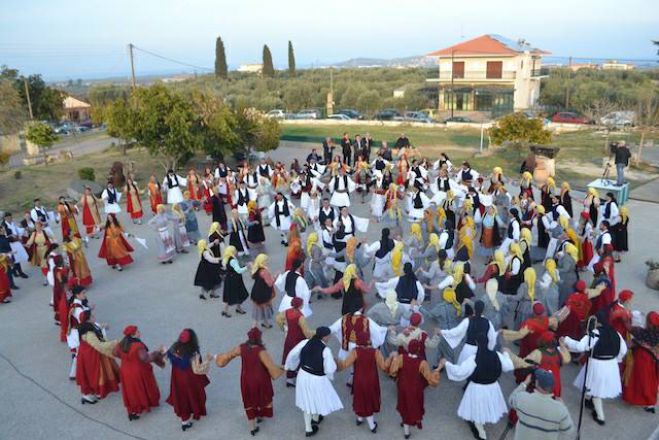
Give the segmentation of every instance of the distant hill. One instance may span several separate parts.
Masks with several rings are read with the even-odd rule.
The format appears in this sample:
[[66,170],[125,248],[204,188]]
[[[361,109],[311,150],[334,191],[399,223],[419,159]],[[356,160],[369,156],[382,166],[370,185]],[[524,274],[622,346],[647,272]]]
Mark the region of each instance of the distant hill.
[[360,57],[351,59],[341,62],[331,64],[331,67],[342,68],[356,68],[379,67],[432,67],[436,66],[436,62],[434,59],[423,56],[411,56],[409,57],[387,59]]

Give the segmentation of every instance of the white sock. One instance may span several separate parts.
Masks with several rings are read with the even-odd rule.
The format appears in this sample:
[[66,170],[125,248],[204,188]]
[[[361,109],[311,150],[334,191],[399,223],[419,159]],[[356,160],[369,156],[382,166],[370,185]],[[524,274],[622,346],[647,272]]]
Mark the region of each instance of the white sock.
[[371,430],[375,428],[375,425],[374,416],[368,416],[366,418],[368,425]]
[[603,403],[601,399],[602,398],[593,397],[592,400],[594,407],[596,413],[599,420],[604,421],[605,419],[603,408]]
[[69,377],[72,378],[76,377],[76,370],[77,356],[78,355],[74,354],[72,356],[72,361],[70,369]]
[[410,429],[409,425],[405,424],[403,424],[403,430],[405,435],[409,435],[410,433]]
[[482,439],[486,439],[487,437],[486,432],[484,428],[483,424],[478,423],[474,423],[479,435]]
[[312,427],[311,423],[312,417],[311,413],[303,412],[305,427],[305,431],[308,432],[312,432]]

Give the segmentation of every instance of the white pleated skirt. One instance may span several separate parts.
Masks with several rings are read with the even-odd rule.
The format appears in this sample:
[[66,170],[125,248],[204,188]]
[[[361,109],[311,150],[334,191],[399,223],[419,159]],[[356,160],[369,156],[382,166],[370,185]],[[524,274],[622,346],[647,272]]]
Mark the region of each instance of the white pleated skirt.
[[349,207],[350,205],[350,198],[348,193],[342,193],[335,191],[332,195],[330,200],[330,204],[335,207]]
[[486,385],[470,382],[467,387],[458,409],[458,416],[467,421],[482,424],[488,423],[493,424],[497,423],[500,419],[508,413],[506,402],[498,382]]
[[327,415],[335,411],[343,409],[343,405],[328,376],[317,376],[300,369],[296,381],[296,406],[303,411],[312,414]]
[[372,215],[378,218],[382,218],[385,203],[385,199],[384,195],[380,194],[373,194],[371,202],[371,211]]
[[[606,399],[610,399],[618,397],[622,392],[620,372],[617,359],[604,360],[589,359],[588,374],[586,382],[587,392],[594,397]],[[582,367],[573,384],[577,388],[581,390],[584,384],[585,370],[585,366]]]

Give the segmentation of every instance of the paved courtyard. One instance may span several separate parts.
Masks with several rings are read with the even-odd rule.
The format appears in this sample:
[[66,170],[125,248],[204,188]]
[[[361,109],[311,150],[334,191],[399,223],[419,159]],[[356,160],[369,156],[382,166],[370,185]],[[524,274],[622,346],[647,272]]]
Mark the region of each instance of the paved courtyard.
[[[12,304],[0,306],[0,439],[163,439],[205,439],[250,438],[246,425],[239,388],[240,362],[236,361],[224,369],[213,367],[210,373],[211,384],[206,388],[208,415],[183,434],[170,406],[165,403],[169,388],[170,367],[154,370],[162,393],[161,406],[137,421],[128,422],[120,393],[114,393],[98,404],[81,406],[79,390],[67,377],[70,361],[67,347],[58,341],[59,329],[53,325],[51,309],[48,305],[51,290],[41,285],[41,277],[30,268],[31,279],[19,281],[20,291],[15,292]],[[198,260],[196,251],[177,257],[173,265],[161,266],[155,259],[155,233],[145,225],[133,226],[123,213],[120,218],[129,232],[147,239],[150,250],[135,245],[135,263],[119,274],[96,257],[101,241],[93,240],[86,251],[95,281],[89,292],[90,302],[96,305],[97,321],[110,324],[109,337],[118,339],[125,324],[138,324],[145,342],[153,350],[162,344],[169,347],[183,327],[193,327],[199,335],[202,352],[221,353],[243,341],[251,323],[249,315],[221,318],[219,300],[202,302],[192,284]],[[634,201],[629,203],[631,220],[630,241],[632,252],[616,269],[619,285],[636,291],[634,307],[644,312],[659,309],[659,293],[644,287],[645,261],[651,257],[659,258],[656,220],[659,216],[659,205]],[[422,431],[413,430],[412,439],[472,438],[468,426],[455,415],[461,396],[462,384],[449,381],[443,372],[439,387],[426,390],[426,414]],[[607,425],[600,428],[586,412],[582,434],[582,439],[628,438],[649,439],[657,427],[658,417],[618,401],[605,401]],[[264,421],[257,438],[284,439],[304,437],[302,415],[294,406],[294,390],[285,388],[284,379],[275,382],[275,419]],[[374,438],[365,425],[355,427],[349,390],[345,385],[346,373],[338,373],[334,383],[346,408],[327,417],[316,439],[365,439]],[[382,411],[377,417],[380,438],[403,438],[396,409],[395,383],[381,375]],[[329,325],[339,317],[340,302],[330,299],[313,302],[312,326]],[[569,364],[563,370],[564,398],[577,422],[579,393],[571,385],[578,368]],[[267,251],[273,273],[282,270],[285,250],[279,243],[278,235],[267,229]],[[280,360],[284,334],[274,327],[264,333],[265,344],[275,360]],[[307,150],[280,148],[271,156],[290,162],[295,154],[302,160]],[[487,426],[488,438],[497,439],[506,427],[503,421],[495,426]],[[508,395],[514,387],[513,375],[507,374],[500,379],[504,394]],[[371,242],[379,238],[380,226],[373,221],[367,235]],[[368,217],[368,205],[355,203],[352,213]],[[208,229],[209,219],[203,212],[198,215],[202,232]],[[475,273],[482,274],[482,260],[477,260]],[[372,292],[366,299],[372,305],[376,299]],[[333,340],[332,346],[335,351],[339,345]]]

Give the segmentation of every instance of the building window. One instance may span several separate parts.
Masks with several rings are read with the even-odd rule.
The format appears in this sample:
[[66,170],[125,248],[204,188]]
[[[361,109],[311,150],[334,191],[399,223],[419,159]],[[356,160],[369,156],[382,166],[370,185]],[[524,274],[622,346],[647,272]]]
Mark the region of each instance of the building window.
[[464,78],[465,70],[465,62],[463,61],[454,61],[452,64],[452,68],[453,78],[456,79],[462,79]]
[[501,61],[488,61],[486,68],[486,79],[501,79],[502,77],[503,66]]

